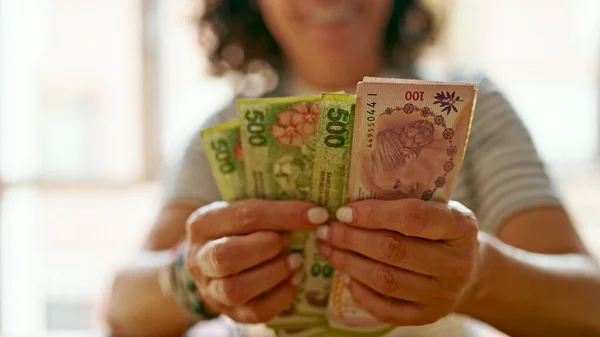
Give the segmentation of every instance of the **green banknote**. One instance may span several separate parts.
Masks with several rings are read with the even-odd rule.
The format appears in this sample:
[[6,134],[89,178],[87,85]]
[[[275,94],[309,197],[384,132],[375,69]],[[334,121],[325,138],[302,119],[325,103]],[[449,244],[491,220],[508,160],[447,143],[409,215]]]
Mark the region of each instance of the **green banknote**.
[[322,326],[309,328],[291,329],[282,329],[277,332],[277,337],[328,337],[326,334],[326,326],[324,325]]
[[[247,193],[249,197],[274,200],[309,200],[312,177],[312,171],[317,127],[320,111],[320,94],[315,96],[275,98],[237,99],[237,106],[241,129],[241,141],[245,159]],[[301,253],[309,231],[299,231],[292,234],[292,249]]]
[[316,140],[316,150],[314,156],[313,175],[310,201],[327,208],[332,214],[340,207],[346,203],[347,185],[349,171],[354,123],[354,117],[356,97],[352,95],[340,93],[323,93],[321,101],[321,111]]
[[246,198],[246,181],[240,135],[240,122],[237,119],[225,122],[201,131],[201,137],[206,156],[211,168],[211,171],[223,200],[229,202]]
[[[312,172],[316,140],[317,124],[319,120],[321,94],[312,96],[298,97],[246,99],[237,99],[237,107],[241,130],[241,141],[245,160],[247,193],[248,197],[275,200],[309,200],[312,181]],[[323,317],[305,317],[298,315],[297,305],[301,300],[305,285],[303,281],[291,306],[285,313],[271,321],[268,325],[273,328],[296,328],[323,325]],[[291,250],[304,254],[304,245],[311,230],[292,232]]]
[[[347,182],[350,163],[351,147],[354,119],[355,96],[341,93],[323,93],[321,101],[321,112],[316,135],[316,140],[311,188],[310,201],[327,208],[332,215],[340,207],[345,203]],[[317,239],[312,232],[304,246],[305,263],[303,267],[306,277],[304,284],[304,290],[300,297],[297,306],[298,313],[307,315],[322,314],[326,312],[334,269],[317,250]]]
[[314,329],[326,327],[327,323],[324,316],[318,317],[300,315],[295,312],[295,301],[288,309],[267,323],[268,327],[275,331],[278,337],[282,336],[289,336],[292,332],[297,333],[300,331],[306,332],[306,330],[314,331]]

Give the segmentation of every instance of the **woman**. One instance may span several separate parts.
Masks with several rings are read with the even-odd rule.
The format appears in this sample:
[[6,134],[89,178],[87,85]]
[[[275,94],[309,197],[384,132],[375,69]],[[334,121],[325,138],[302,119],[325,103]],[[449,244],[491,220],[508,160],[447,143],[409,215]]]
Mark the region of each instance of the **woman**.
[[[321,241],[319,249],[333,266],[349,275],[351,292],[356,302],[378,320],[398,326],[392,335],[465,335],[459,314],[479,319],[513,336],[600,336],[600,270],[583,245],[554,192],[529,137],[510,105],[486,80],[481,80],[470,142],[454,198],[448,205],[414,199],[359,201],[337,211],[337,221],[326,225],[327,212],[306,202],[251,200],[228,204],[221,202],[198,138],[189,147],[167,201],[144,247],[150,250],[166,250],[177,245],[184,234],[190,250],[176,263],[151,268],[123,270],[114,281],[108,320],[115,336],[179,336],[195,322],[221,313],[240,323],[264,323],[285,310],[293,299],[299,280],[300,256],[286,252],[290,230],[315,228]],[[229,67],[245,69],[239,57],[226,64],[234,43],[243,50],[245,60],[264,59],[279,71],[282,79],[274,95],[290,95],[339,90],[351,91],[363,76],[415,77],[412,66],[420,50],[436,36],[438,24],[435,17],[415,0],[256,0],[210,1],[200,21],[203,28],[211,27],[219,39],[208,55],[218,71]],[[232,108],[214,115],[203,127],[236,117]],[[170,287],[160,287],[160,274],[172,277]]]

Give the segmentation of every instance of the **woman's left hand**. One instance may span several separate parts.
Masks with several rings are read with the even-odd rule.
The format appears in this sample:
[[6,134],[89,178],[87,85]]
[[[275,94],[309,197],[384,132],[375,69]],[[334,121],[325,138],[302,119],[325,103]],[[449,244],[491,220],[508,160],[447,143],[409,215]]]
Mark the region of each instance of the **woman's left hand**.
[[317,228],[317,236],[322,240],[317,248],[333,266],[350,277],[349,289],[356,303],[379,321],[398,326],[423,325],[434,322],[452,312],[460,301],[473,281],[478,259],[477,220],[470,210],[458,202],[440,203],[415,199],[390,200],[367,200],[353,203],[339,209],[337,213],[337,222]]

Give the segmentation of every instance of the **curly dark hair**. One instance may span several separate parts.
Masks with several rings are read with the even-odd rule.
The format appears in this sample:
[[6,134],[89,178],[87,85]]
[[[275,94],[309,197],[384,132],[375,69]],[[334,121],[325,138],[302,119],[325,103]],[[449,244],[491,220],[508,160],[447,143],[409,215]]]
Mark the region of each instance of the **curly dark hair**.
[[[283,67],[282,53],[277,43],[269,31],[254,0],[205,0],[205,6],[197,21],[200,32],[200,43],[204,48],[211,67],[211,74],[220,75],[229,70],[237,70],[243,73],[247,72],[248,63],[253,60],[260,60],[265,61],[271,66],[279,70]],[[383,52],[390,63],[400,65],[409,64],[419,56],[424,47],[436,41],[441,29],[443,18],[435,12],[431,6],[426,6],[421,0],[393,0],[393,8],[385,36]]]

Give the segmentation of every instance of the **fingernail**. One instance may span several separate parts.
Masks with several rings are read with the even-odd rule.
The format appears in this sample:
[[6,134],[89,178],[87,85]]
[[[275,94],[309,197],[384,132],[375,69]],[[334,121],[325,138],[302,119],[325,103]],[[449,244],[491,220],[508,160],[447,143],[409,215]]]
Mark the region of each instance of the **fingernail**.
[[352,222],[353,214],[353,209],[349,207],[345,206],[340,208],[339,208],[336,213],[336,218],[340,221],[345,223],[349,223]]
[[326,241],[328,238],[329,226],[327,225],[320,225],[316,230],[316,236],[320,239]]
[[321,244],[318,245],[318,249],[321,254],[325,257],[330,257],[332,254],[332,249],[330,246],[321,243]]
[[291,280],[291,283],[295,286],[299,286],[302,281],[303,277],[303,273],[300,271],[299,271],[295,273]]
[[291,269],[294,270],[298,269],[302,264],[303,262],[303,258],[301,254],[297,253],[292,253],[288,258],[288,264]]
[[308,219],[310,223],[315,224],[321,224],[327,221],[329,217],[328,211],[324,208],[320,207],[313,207],[315,208],[311,208],[308,212]]

